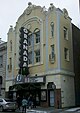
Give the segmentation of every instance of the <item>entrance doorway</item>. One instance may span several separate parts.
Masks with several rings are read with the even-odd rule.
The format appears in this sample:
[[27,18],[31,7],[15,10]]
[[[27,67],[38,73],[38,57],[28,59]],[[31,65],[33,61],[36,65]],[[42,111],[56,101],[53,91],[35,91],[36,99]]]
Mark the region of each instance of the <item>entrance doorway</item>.
[[49,92],[49,103],[50,107],[54,107],[54,92],[55,91],[51,90]]

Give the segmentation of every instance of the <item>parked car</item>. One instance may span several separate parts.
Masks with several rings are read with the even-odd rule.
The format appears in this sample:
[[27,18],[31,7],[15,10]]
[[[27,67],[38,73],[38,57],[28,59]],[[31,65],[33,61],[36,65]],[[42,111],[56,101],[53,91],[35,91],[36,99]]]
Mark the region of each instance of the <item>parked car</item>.
[[16,102],[7,98],[0,98],[0,111],[10,110],[15,111],[16,109]]

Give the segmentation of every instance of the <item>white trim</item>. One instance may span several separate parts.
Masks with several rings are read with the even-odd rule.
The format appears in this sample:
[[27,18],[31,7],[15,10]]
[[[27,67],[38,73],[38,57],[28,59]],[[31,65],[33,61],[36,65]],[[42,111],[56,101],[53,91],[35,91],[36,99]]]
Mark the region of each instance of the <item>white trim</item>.
[[[73,76],[74,77],[75,76],[74,72],[72,72],[64,70],[55,69],[53,70],[51,72],[51,70],[47,72],[39,73],[36,74],[39,76],[46,76],[50,75],[48,76],[53,75],[51,76],[55,75],[58,76],[56,75],[60,75]],[[31,77],[36,75],[34,74],[30,75]]]

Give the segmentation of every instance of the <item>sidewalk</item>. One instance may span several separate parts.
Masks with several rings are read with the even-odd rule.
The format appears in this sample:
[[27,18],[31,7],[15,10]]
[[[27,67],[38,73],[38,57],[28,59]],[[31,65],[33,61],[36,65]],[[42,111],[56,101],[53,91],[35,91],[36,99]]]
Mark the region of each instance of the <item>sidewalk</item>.
[[[45,107],[35,107],[37,108],[28,109],[27,108],[26,113],[80,113],[80,107],[69,108],[57,109],[56,109],[53,107],[43,108]],[[21,113],[22,113],[22,110],[16,110],[16,112]]]
[[62,111],[64,110],[62,109],[56,109],[53,107],[43,108],[45,107],[36,107],[38,108],[27,109],[27,113],[58,113]]

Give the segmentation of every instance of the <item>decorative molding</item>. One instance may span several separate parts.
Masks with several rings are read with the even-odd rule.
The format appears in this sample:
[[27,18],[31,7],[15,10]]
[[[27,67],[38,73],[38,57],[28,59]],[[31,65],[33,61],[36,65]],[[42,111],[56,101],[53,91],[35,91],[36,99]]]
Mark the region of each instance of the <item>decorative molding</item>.
[[27,26],[27,30],[28,28],[30,31],[31,27],[31,24],[28,24]]
[[28,6],[26,13],[28,16],[32,11],[33,10],[29,7]]
[[68,18],[68,12],[64,7],[63,11],[64,17],[67,18]]

